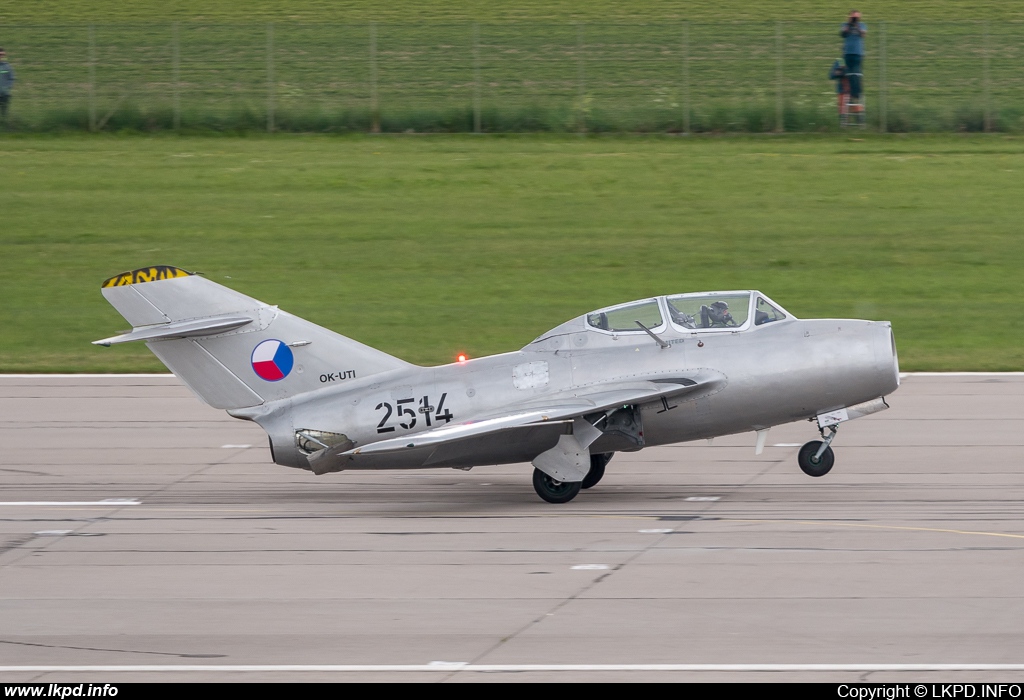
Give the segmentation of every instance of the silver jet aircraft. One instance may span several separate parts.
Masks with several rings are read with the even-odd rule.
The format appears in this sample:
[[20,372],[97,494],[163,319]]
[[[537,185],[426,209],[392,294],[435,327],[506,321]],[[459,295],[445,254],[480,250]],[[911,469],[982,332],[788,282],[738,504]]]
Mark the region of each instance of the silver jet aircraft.
[[204,402],[237,418],[254,421],[268,433],[273,462],[322,474],[353,469],[470,468],[481,465],[532,462],[534,489],[544,501],[563,504],[600,481],[614,452],[752,431],[760,454],[769,427],[801,420],[815,421],[822,439],[809,442],[799,450],[798,466],[810,476],[824,476],[835,462],[831,444],[842,422],[888,408],[883,398],[899,386],[898,360],[890,322],[796,318],[759,291],[740,291],[680,294],[633,301],[584,314],[543,334],[518,351],[427,368],[411,364],[174,266],[130,271],[104,281],[102,294],[133,327],[132,331],[95,342],[101,346],[144,340],[152,352]]

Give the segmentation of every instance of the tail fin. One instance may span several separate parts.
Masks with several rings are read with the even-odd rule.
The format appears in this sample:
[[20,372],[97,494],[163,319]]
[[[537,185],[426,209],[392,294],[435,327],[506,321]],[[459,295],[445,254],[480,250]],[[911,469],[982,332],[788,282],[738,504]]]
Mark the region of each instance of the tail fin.
[[196,275],[174,267],[160,266],[123,273],[103,282],[102,294],[133,327],[132,332],[95,342],[104,346],[144,339],[151,351],[201,399],[217,409],[239,409],[285,398],[323,387],[328,383],[409,367],[408,363]]

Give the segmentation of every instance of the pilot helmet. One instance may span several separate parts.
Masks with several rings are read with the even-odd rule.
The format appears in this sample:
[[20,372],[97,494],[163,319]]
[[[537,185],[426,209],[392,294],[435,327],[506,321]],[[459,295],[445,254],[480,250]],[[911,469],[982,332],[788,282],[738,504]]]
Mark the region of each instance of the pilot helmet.
[[710,306],[710,308],[718,312],[723,312],[728,310],[728,304],[724,301],[719,300],[714,302]]

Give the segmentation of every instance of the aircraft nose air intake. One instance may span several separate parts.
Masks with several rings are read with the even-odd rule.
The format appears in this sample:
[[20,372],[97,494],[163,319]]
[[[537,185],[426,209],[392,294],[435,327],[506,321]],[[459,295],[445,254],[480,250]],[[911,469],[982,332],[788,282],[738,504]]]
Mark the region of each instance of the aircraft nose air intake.
[[889,393],[900,386],[898,357],[894,334],[890,323],[885,322],[875,341],[876,362],[883,379],[890,387],[885,393]]
[[900,381],[898,355],[893,331],[890,326],[889,336],[892,360],[892,364],[896,385],[898,388]]

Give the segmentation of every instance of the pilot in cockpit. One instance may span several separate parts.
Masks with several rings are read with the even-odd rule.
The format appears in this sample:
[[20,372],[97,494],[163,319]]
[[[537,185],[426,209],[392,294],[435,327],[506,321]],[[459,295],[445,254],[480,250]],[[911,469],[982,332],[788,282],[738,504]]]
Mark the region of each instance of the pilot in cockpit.
[[724,301],[718,300],[709,305],[701,305],[701,326],[705,328],[720,327],[735,327],[737,324],[729,311],[728,304]]

